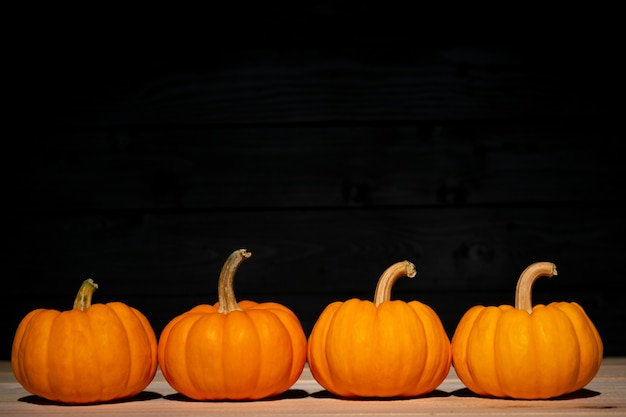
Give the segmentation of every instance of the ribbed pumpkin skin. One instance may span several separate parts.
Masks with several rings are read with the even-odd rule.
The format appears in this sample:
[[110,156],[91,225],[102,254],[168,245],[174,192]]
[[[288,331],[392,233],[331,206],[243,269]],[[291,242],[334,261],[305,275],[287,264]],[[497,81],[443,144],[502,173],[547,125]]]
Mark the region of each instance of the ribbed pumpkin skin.
[[597,330],[578,303],[554,302],[547,305],[533,305],[532,313],[509,306],[475,306],[468,310],[461,319],[452,338],[453,366],[460,380],[472,391],[483,396],[523,399],[547,399],[580,390],[593,379],[601,364],[603,353],[603,345]]
[[23,318],[17,329],[12,348],[11,364],[17,381],[29,392],[52,401],[73,404],[84,404],[124,399],[140,393],[154,378],[157,366],[157,342],[155,334],[146,317],[136,309],[120,302],[112,302],[105,304],[93,304],[86,311],[76,310],[60,311],[49,309],[33,310]]
[[286,307],[277,303],[258,303],[246,300],[237,303],[243,311],[232,311],[226,314],[218,312],[219,303],[213,305],[200,305],[172,319],[164,328],[159,339],[158,356],[161,369],[166,380],[178,392],[196,400],[253,400],[274,396],[284,392],[294,384],[302,373],[306,360],[306,337],[297,316]]
[[344,302],[335,302],[327,306],[314,325],[308,341],[308,360],[312,374],[318,383],[333,394],[344,397],[411,397],[426,394],[437,388],[447,376],[451,365],[450,341],[438,316],[430,307],[417,301],[406,302],[398,300],[384,302],[378,306],[367,300],[350,299]]

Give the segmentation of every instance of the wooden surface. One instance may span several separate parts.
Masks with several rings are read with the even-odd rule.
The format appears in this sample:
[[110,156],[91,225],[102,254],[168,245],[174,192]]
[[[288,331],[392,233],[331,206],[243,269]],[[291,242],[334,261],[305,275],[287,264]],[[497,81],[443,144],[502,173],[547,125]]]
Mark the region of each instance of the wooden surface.
[[[239,299],[280,302],[297,312],[308,335],[317,316],[329,302],[355,297],[371,299],[379,275],[389,264],[406,259],[416,263],[417,279],[398,281],[392,297],[425,302],[437,311],[450,336],[463,313],[475,304],[511,304],[518,275],[531,262],[547,260],[558,264],[558,278],[538,281],[534,291],[535,302],[575,301],[582,305],[602,335],[607,355],[626,356],[626,309],[615,288],[622,284],[626,229],[623,213],[626,200],[626,143],[623,131],[624,69],[619,48],[596,42],[514,46],[430,46],[421,39],[353,35],[363,40],[357,45],[313,42],[321,33],[313,31],[308,43],[294,37],[292,48],[253,33],[240,47],[224,44],[232,29],[213,39],[202,38],[201,53],[166,53],[161,43],[147,41],[126,51],[107,42],[80,49],[75,42],[55,41],[59,21],[42,33],[32,45],[20,45],[18,57],[7,57],[9,99],[3,169],[4,214],[0,219],[6,245],[2,255],[6,284],[0,295],[0,359],[9,359],[12,338],[20,320],[33,308],[68,309],[82,280],[92,277],[100,286],[94,302],[123,301],[143,311],[158,333],[170,319],[196,305],[216,302],[216,282],[222,263],[233,250],[246,247],[254,256],[240,268],[234,287]],[[323,14],[335,15],[342,26],[355,19],[355,11],[315,4],[311,22]],[[282,7],[260,13],[265,29],[288,17]],[[400,9],[378,5],[376,10],[402,14]]]
[[306,416],[361,415],[384,416],[416,415],[513,416],[533,415],[552,416],[626,416],[626,357],[606,357],[598,374],[584,389],[566,396],[549,400],[516,400],[480,398],[468,391],[458,379],[452,369],[445,381],[432,393],[424,397],[400,400],[379,400],[371,399],[347,400],[332,396],[314,381],[307,367],[294,386],[281,396],[260,401],[242,402],[229,402],[225,401],[205,402],[192,401],[176,393],[167,383],[159,372],[143,393],[127,401],[114,403],[84,406],[66,406],[52,403],[29,394],[16,382],[7,361],[0,362],[0,415],[22,416],[37,415],[90,415],[141,416],[204,416],[209,415],[232,416],[273,416],[289,415]]

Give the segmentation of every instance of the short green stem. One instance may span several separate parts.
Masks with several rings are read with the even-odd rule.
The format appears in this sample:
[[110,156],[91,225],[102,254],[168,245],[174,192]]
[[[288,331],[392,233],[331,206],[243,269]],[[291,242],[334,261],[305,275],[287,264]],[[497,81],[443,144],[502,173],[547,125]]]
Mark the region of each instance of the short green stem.
[[81,286],[75,298],[73,308],[78,310],[85,311],[91,306],[92,296],[96,289],[98,289],[98,285],[90,278],[84,281]]

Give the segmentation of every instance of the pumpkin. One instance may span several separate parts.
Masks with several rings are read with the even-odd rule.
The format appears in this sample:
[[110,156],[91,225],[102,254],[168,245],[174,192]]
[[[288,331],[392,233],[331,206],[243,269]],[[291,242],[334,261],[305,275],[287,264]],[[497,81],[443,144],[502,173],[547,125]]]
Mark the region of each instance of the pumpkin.
[[290,309],[281,304],[272,302],[259,303],[248,300],[237,302],[233,288],[234,276],[240,264],[252,254],[243,248],[233,252],[223,265],[218,282],[218,300],[214,305],[202,304],[172,319],[164,328],[159,339],[158,356],[164,378],[178,392],[190,398],[198,400],[254,400],[278,395],[286,391],[297,381],[303,370],[306,360],[306,336],[298,318]]
[[329,392],[338,396],[350,398],[361,397],[413,397],[429,393],[441,384],[448,374],[451,364],[450,341],[438,316],[428,305],[415,301],[390,300],[392,286],[398,278],[405,276],[412,278],[416,275],[415,265],[407,260],[393,264],[383,272],[377,284],[374,297],[374,302],[355,298],[331,303],[323,310],[313,327],[308,342],[308,361],[311,372],[316,381]]
[[553,302],[547,305],[532,305],[531,293],[533,284],[540,276],[552,277],[557,274],[556,266],[549,262],[539,262],[529,265],[520,276],[516,287],[515,305],[487,306],[475,306],[466,311],[457,326],[452,339],[453,365],[458,377],[471,391],[482,396],[521,399],[545,399],[564,395],[581,389],[592,380],[600,367],[603,355],[603,346],[599,333],[581,306],[575,302]]
[[19,323],[12,346],[11,363],[13,372],[17,380],[28,392],[49,400],[69,404],[82,404],[103,402],[128,398],[140,393],[154,378],[157,367],[157,341],[156,336],[148,320],[140,311],[121,302],[112,302],[105,304],[91,304],[93,292],[99,287],[90,279],[86,279],[82,284],[75,299],[73,309],[64,311],[42,308],[31,311]]

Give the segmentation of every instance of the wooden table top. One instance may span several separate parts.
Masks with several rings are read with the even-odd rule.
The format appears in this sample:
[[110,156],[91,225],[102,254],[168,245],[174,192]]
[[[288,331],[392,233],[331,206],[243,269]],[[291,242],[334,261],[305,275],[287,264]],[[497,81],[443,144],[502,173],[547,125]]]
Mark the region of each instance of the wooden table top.
[[310,416],[364,415],[383,416],[419,415],[510,416],[534,415],[549,416],[626,416],[626,357],[606,357],[598,374],[584,389],[563,398],[531,401],[481,398],[474,395],[465,388],[452,369],[446,379],[437,390],[425,397],[401,400],[347,400],[334,397],[324,390],[312,377],[307,366],[298,381],[290,390],[280,397],[260,401],[240,402],[225,401],[209,402],[191,401],[177,394],[166,382],[160,372],[142,394],[128,401],[106,404],[82,406],[67,406],[51,403],[28,393],[16,382],[8,361],[0,361],[0,415],[21,416],[52,415],[113,415],[117,417],[132,416],[205,416],[209,415],[232,416],[280,416],[287,415]]

